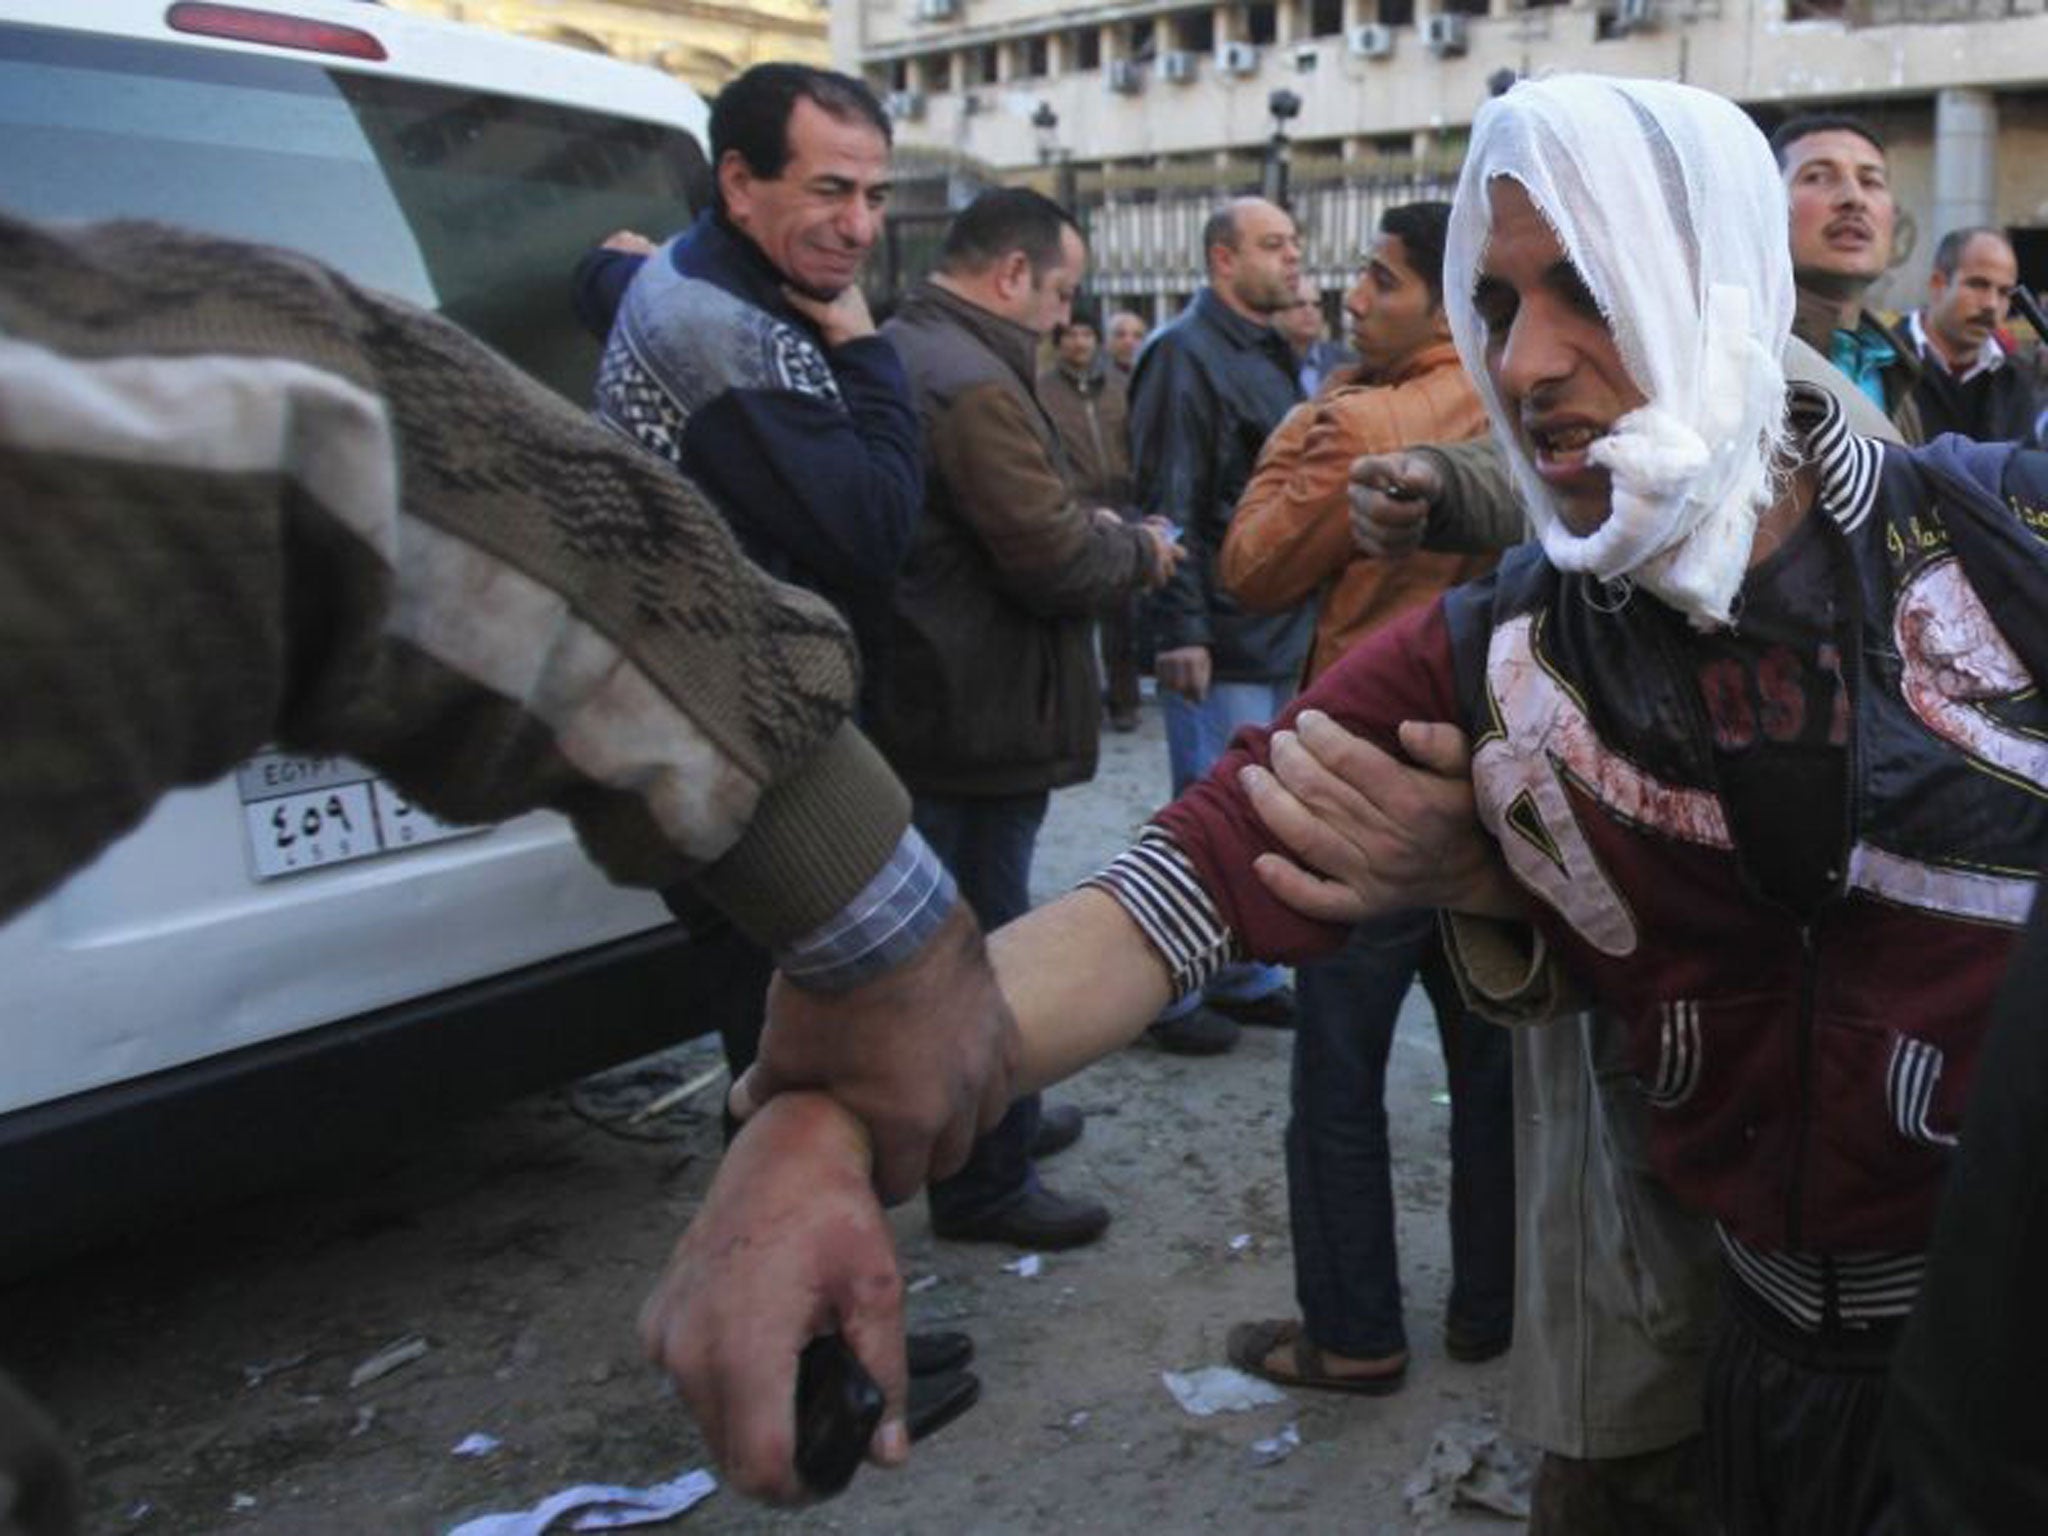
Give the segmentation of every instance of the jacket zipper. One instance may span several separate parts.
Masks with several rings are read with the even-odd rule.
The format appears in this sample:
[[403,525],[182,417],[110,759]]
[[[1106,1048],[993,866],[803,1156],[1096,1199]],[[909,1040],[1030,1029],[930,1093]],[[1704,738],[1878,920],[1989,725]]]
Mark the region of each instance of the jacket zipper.
[[1787,1186],[1787,1248],[1795,1253],[1804,1251],[1803,1228],[1805,1178],[1813,1129],[1812,1107],[1814,1084],[1815,1008],[1818,962],[1813,923],[1802,923],[1799,932],[1801,951],[1801,977],[1798,1020],[1798,1107],[1795,1119],[1790,1175]]
[[[1808,919],[1775,901],[1771,903],[1797,919],[1801,956],[1797,1028],[1799,1091],[1790,1171],[1786,1187],[1788,1250],[1802,1251],[1805,1178],[1813,1129],[1813,1063],[1819,956],[1815,932],[1828,902],[1840,899],[1845,889],[1846,865],[1856,822],[1857,683],[1860,679],[1862,598],[1859,572],[1847,552],[1847,537],[1822,507],[1816,506],[1811,514],[1823,518],[1831,564],[1839,580],[1846,572],[1846,586],[1839,589],[1848,614],[1837,617],[1834,629],[1849,729],[1844,743],[1840,830],[1832,892]],[[1674,646],[1664,624],[1650,625],[1668,679],[1678,688],[1681,708],[1688,719],[1716,798],[1725,808],[1727,801],[1714,760],[1711,725],[1699,695],[1696,672],[1685,665],[1681,647]],[[1731,849],[1744,886],[1755,892],[1730,823]]]

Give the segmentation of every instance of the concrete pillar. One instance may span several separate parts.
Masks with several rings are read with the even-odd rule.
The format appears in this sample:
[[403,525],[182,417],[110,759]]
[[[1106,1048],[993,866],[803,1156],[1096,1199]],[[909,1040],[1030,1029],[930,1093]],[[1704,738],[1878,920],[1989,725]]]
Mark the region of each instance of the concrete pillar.
[[1995,222],[1997,174],[1996,157],[1998,110],[1995,95],[1986,89],[1948,88],[1937,92],[1935,111],[1932,225],[1921,231],[1928,253],[1943,233],[1962,226]]

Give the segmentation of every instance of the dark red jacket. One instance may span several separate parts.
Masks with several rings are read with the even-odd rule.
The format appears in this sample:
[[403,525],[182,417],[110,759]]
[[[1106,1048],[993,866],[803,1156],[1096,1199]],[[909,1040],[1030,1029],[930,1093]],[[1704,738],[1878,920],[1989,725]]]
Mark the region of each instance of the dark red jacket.
[[[1472,734],[1481,813],[1539,906],[1541,927],[1598,1000],[1631,1028],[1633,1062],[1652,1107],[1653,1158],[1672,1188],[1754,1247],[1835,1253],[1922,1248],[1990,1005],[2048,845],[2048,704],[2031,689],[2048,670],[2048,456],[1946,446],[1906,451],[1858,441],[1842,461],[1831,506],[1849,699],[1849,787],[1831,894],[1808,922],[1753,895],[1716,792],[1712,745],[1685,622],[1643,595],[1617,608],[1580,577],[1560,575],[1531,546],[1510,555],[1499,572],[1366,638],[1299,700],[1388,745],[1401,719],[1460,720]],[[1201,784],[1159,818],[1189,855],[1231,929],[1261,958],[1295,959],[1332,949],[1342,936],[1276,904],[1249,866],[1270,843],[1234,786],[1237,768],[1265,754],[1265,733],[1246,733]]]

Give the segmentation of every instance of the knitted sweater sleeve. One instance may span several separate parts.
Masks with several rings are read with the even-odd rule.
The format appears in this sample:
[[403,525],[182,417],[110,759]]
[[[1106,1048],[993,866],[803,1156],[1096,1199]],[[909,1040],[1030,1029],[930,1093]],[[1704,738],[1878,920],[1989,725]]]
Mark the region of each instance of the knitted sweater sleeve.
[[166,788],[213,779],[262,744],[357,755],[442,817],[480,822],[547,805],[569,814],[593,857],[617,880],[652,885],[689,877],[755,939],[772,947],[815,929],[865,887],[903,838],[908,800],[849,719],[856,665],[847,631],[822,602],[773,583],[743,560],[722,522],[670,468],[631,448],[445,321],[362,291],[308,260],[149,226],[98,225],[59,233],[0,218],[0,538],[0,697],[8,701],[10,750],[0,756],[0,914],[24,905],[137,821]]

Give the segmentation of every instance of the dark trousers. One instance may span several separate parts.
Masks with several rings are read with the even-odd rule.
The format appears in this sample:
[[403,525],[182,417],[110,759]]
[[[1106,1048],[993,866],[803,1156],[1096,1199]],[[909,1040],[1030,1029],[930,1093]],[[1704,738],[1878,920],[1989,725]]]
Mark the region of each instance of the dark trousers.
[[1725,1536],[1891,1536],[1896,1530],[1890,1473],[1881,1432],[1887,1372],[1897,1325],[1869,1332],[1805,1334],[1777,1316],[1746,1286],[1731,1279],[1723,1286],[1728,1298],[1707,1370],[1706,1434],[1713,1501]]
[[[915,825],[952,874],[987,932],[1028,911],[1030,870],[1037,835],[1047,810],[1048,795],[1041,793],[1002,797],[915,797],[912,814]],[[1002,1120],[976,1143],[966,1164],[957,1174],[930,1187],[929,1202],[933,1216],[962,1218],[987,1214],[1025,1193],[1036,1179],[1030,1154],[1040,1118],[1040,1096],[1033,1094],[1017,1099]]]
[[1137,627],[1139,598],[1133,596],[1113,603],[1099,615],[1099,641],[1105,676],[1105,701],[1110,711],[1116,715],[1134,714],[1140,707],[1140,668]]
[[1300,968],[1286,1157],[1297,1294],[1308,1336],[1322,1348],[1366,1359],[1405,1349],[1385,1099],[1386,1070],[1399,1009],[1419,970],[1438,1017],[1450,1084],[1452,1171],[1450,1211],[1453,1280],[1448,1309],[1450,1325],[1473,1338],[1505,1337],[1512,1328],[1514,1230],[1511,1042],[1507,1032],[1466,1012],[1441,950],[1433,913],[1409,911],[1359,926],[1340,953]]
[[1717,1527],[1707,1510],[1704,1440],[1696,1435],[1670,1448],[1628,1456],[1580,1459],[1547,1452],[1540,1459],[1532,1493],[1527,1536],[1717,1536]]

